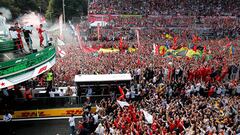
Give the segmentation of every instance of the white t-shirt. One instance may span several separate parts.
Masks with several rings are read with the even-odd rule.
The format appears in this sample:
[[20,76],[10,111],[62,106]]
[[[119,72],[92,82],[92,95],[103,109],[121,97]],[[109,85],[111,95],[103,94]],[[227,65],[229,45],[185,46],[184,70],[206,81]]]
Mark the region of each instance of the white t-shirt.
[[237,88],[237,92],[239,95],[240,91],[240,85],[238,85]]
[[52,92],[49,92],[50,97],[55,97],[55,93],[51,91]]
[[128,90],[126,94],[125,93],[126,98],[130,98],[130,94],[131,94]]
[[222,90],[222,88],[220,87],[218,88],[217,89],[217,93],[216,91],[217,94],[221,94]]
[[8,114],[3,116],[3,121],[8,122],[12,120],[12,116],[9,112]]
[[196,92],[200,91],[201,83],[197,83],[196,86],[195,91],[198,91]]
[[93,116],[94,120],[94,124],[97,124],[99,120],[98,119],[98,114],[97,114]]
[[116,135],[116,133],[115,129],[114,129],[110,127],[109,130],[110,128],[110,132],[112,135]]
[[168,75],[168,69],[166,68],[164,68],[164,74],[165,76]]
[[156,83],[157,79],[155,75],[153,78],[153,83]]
[[194,85],[190,85],[192,86],[190,87],[191,91],[195,91]]
[[135,91],[133,90],[131,90],[131,98],[135,98]]
[[180,69],[176,69],[175,72],[176,75],[178,75],[180,71]]
[[100,123],[96,129],[95,132],[96,133],[100,135],[104,135],[104,132],[105,130],[101,123]]
[[70,117],[69,119],[69,123],[71,127],[74,126],[75,126],[75,118],[74,117]]
[[141,70],[140,67],[137,71],[137,75],[141,75]]
[[59,92],[59,96],[64,96],[64,92],[60,91]]
[[11,30],[9,31],[12,38],[13,39],[17,39],[18,37],[18,32],[17,31],[13,31]]

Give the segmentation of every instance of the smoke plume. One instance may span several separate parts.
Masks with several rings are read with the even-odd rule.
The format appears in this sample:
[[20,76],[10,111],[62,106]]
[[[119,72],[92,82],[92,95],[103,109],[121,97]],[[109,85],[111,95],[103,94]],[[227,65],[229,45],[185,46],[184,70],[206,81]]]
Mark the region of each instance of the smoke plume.
[[6,8],[2,7],[0,7],[0,12],[2,12],[4,17],[6,17],[7,21],[8,20],[12,19],[12,15],[10,10]]
[[45,23],[44,20],[45,22],[45,18],[39,14],[38,14],[34,12],[30,12],[26,14],[25,14],[17,19],[18,22],[22,25],[28,26],[29,25],[33,25],[35,27],[39,27],[39,25]]

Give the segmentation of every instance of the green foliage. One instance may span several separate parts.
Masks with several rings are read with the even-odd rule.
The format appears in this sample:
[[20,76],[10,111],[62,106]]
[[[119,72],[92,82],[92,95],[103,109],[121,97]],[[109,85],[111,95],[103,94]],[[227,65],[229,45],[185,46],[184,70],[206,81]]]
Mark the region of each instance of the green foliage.
[[[21,15],[30,11],[41,12],[41,14],[45,14],[48,19],[57,19],[62,13],[62,8],[63,8],[62,4],[62,0],[0,0],[0,7],[3,7],[7,8],[12,12],[13,18],[14,19]],[[82,15],[87,15],[87,8],[88,0],[65,0],[65,6],[66,20],[70,19],[73,17],[79,17]]]
[[15,18],[17,17],[18,13],[20,13],[20,8],[15,6],[15,4],[14,0],[0,0],[0,7],[2,7],[6,8],[10,10],[12,14],[12,17]]
[[[87,15],[87,0],[65,0],[65,10],[66,20],[68,20],[72,18],[73,17],[80,17],[82,15]],[[48,6],[46,13],[46,17],[49,19],[55,19],[59,17],[63,12],[63,9],[62,0],[50,0]]]
[[60,14],[62,11],[62,7],[61,9],[62,3],[59,1],[61,0],[50,0],[48,4],[48,5],[46,13],[46,17],[47,19],[51,19],[52,21],[52,18],[57,18]]

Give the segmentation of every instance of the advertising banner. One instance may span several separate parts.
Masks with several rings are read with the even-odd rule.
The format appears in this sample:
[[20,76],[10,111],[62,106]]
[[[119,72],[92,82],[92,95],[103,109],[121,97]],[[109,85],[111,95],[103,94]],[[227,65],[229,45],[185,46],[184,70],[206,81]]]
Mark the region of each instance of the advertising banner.
[[[74,116],[79,116],[83,115],[83,108],[61,108],[57,109],[49,109],[33,110],[27,110],[19,111],[15,111],[13,115],[13,118],[17,119],[34,118],[52,117],[68,117],[72,114],[76,115]],[[91,111],[94,112],[96,111],[96,109],[94,106]],[[0,119],[2,119],[2,116],[0,116]]]

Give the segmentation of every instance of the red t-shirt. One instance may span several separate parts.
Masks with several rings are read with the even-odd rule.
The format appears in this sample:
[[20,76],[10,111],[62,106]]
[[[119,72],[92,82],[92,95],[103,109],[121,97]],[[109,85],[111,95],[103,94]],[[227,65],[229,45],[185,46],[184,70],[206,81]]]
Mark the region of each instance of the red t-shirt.
[[169,123],[169,128],[170,132],[174,131],[175,127],[175,124],[170,122]]
[[154,121],[151,127],[153,131],[156,131],[157,129],[157,123],[155,122]]

